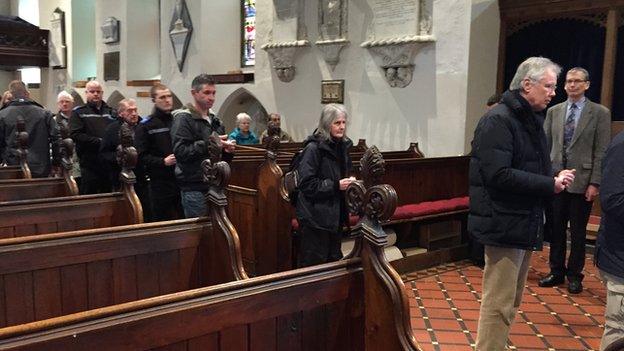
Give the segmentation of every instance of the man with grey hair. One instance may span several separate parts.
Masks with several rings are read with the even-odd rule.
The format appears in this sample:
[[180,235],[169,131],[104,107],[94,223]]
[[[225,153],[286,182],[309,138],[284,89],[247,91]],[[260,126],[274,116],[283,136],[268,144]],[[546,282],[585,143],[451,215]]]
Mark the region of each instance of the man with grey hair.
[[[538,282],[540,287],[550,287],[564,283],[565,277],[568,277],[568,292],[575,294],[582,292],[583,271],[585,260],[585,249],[586,229],[593,202],[599,192],[602,159],[610,140],[611,119],[610,112],[607,108],[591,101],[585,97],[585,92],[590,88],[589,73],[584,68],[574,67],[566,73],[565,90],[568,96],[567,100],[548,109],[544,127],[548,142],[551,146],[550,155],[554,174],[565,168],[576,169],[576,178],[574,184],[554,197],[552,217],[552,236],[549,255],[550,273]],[[566,264],[567,235],[568,221],[570,222],[570,254]]]
[[52,113],[34,101],[30,99],[30,94],[24,82],[15,79],[9,85],[9,90],[13,98],[0,112],[0,157],[8,165],[18,165],[20,161],[17,152],[16,127],[19,119],[23,119],[25,123],[25,130],[29,136],[29,146],[27,160],[32,176],[37,178],[49,176],[51,170],[50,153],[51,145],[57,141],[56,125]]
[[476,344],[476,349],[481,351],[504,350],[512,322],[520,305],[532,251],[541,250],[543,242],[544,209],[551,196],[564,190],[574,179],[574,171],[563,170],[553,178],[541,113],[554,97],[560,67],[548,59],[540,57],[531,57],[520,64],[507,92],[503,94],[500,103],[482,117],[475,131],[470,162],[470,211],[468,221],[468,229],[475,238],[485,246],[485,262],[482,297]]
[[[58,112],[54,118],[57,125],[58,126],[63,123],[69,128],[70,119],[73,107],[74,107],[74,99],[72,95],[65,91],[61,91],[57,97],[57,104]],[[81,178],[79,160],[76,152],[74,151],[72,159],[73,162],[72,175],[80,188]]]
[[111,192],[111,185],[109,179],[100,159],[99,152],[103,135],[106,127],[117,119],[117,113],[103,101],[103,92],[101,84],[96,81],[89,81],[86,85],[86,98],[87,102],[85,105],[74,108],[70,119],[71,137],[75,143],[76,147],[76,151],[80,160],[80,164],[82,177],[81,186],[81,194],[91,194]]

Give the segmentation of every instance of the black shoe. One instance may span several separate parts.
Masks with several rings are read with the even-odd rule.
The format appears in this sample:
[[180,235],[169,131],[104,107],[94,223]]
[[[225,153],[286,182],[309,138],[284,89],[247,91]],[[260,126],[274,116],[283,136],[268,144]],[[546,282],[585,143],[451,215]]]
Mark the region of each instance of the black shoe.
[[559,285],[564,283],[565,280],[563,276],[559,276],[552,274],[550,274],[545,277],[539,280],[538,285],[540,287],[551,287]]
[[578,294],[582,292],[583,291],[583,287],[581,281],[577,280],[571,280],[573,281],[569,281],[568,287],[567,289],[569,293],[574,294]]

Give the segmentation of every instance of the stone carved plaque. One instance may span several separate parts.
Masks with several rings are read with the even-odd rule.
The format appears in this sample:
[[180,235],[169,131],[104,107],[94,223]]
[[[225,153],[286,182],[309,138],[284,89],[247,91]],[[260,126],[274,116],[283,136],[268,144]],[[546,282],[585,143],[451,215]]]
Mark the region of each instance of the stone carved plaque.
[[114,52],[104,53],[104,80],[106,81],[115,80],[119,80],[120,70],[120,52]]
[[65,21],[65,13],[60,8],[56,8],[53,13],[50,22],[49,58],[49,66],[53,68],[66,68],[66,44]]
[[333,70],[339,62],[340,52],[344,46],[348,45],[347,34],[347,21],[348,15],[347,8],[348,0],[319,0],[319,28],[318,26],[320,38],[315,44],[323,52],[324,58]]
[[373,34],[376,39],[401,37],[417,35],[419,26],[420,8],[420,0],[372,0],[371,7],[373,11]]

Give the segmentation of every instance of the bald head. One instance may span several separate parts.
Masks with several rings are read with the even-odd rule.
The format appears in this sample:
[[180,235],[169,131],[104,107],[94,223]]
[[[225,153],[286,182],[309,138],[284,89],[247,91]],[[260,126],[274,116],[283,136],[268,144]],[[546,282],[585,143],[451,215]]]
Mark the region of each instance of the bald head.
[[86,85],[86,98],[87,102],[91,103],[100,104],[102,100],[103,94],[102,86],[99,82],[94,80],[95,81],[89,81]]

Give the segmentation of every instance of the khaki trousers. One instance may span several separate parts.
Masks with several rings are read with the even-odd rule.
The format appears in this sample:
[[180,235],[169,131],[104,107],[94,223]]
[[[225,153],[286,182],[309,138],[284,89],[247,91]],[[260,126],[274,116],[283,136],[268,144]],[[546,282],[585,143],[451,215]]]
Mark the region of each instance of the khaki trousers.
[[505,350],[510,328],[522,299],[523,290],[526,282],[530,260],[532,252],[526,250],[489,246],[485,246],[485,265],[482,289],[482,298],[478,326],[476,346],[476,351],[498,351]]
[[600,349],[602,351],[603,350],[612,343],[624,337],[624,286],[622,279],[618,279],[601,271],[603,279],[606,281],[607,293],[607,302],[605,312],[605,327],[601,342]]

